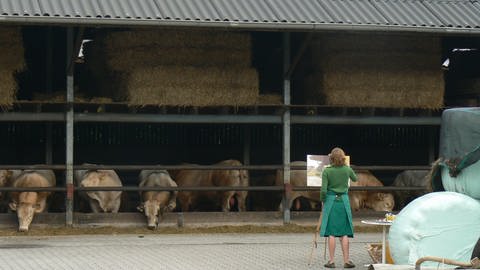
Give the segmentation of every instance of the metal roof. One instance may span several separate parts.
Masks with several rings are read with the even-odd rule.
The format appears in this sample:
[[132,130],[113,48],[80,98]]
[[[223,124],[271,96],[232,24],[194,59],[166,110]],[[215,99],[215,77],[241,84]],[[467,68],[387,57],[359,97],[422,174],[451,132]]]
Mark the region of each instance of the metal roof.
[[480,3],[475,0],[0,0],[0,22],[7,23],[109,26],[119,25],[128,26],[179,26],[230,27],[255,29],[302,30],[306,31],[325,30],[407,31],[449,33],[451,32],[480,33]]

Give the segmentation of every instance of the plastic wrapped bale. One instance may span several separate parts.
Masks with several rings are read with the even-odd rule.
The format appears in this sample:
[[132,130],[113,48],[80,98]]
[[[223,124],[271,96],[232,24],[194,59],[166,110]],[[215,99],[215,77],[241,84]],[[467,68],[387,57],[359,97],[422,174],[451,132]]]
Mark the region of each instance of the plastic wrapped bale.
[[[468,196],[459,193],[451,192],[433,192],[425,195],[416,199],[409,204],[397,215],[395,220],[390,229],[389,236],[388,236],[390,251],[395,264],[402,265],[413,265],[419,258],[427,256],[433,256],[466,262],[470,262],[470,257],[476,242],[480,236],[480,202]],[[439,263],[430,262],[426,262],[421,265],[430,266],[436,265]]]
[[438,165],[433,171],[432,176],[432,183],[435,191],[452,191],[462,193],[470,196],[476,199],[480,199],[480,108],[457,108],[444,111],[442,115],[439,158]]

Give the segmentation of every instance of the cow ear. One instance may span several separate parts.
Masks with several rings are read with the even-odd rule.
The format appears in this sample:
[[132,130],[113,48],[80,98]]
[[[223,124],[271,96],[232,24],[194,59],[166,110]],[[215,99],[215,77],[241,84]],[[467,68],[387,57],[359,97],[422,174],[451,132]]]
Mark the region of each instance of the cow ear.
[[12,211],[16,211],[17,209],[17,203],[15,202],[11,202],[10,201],[9,206]]
[[144,212],[144,204],[139,204],[141,205],[137,206],[137,210],[141,212]]

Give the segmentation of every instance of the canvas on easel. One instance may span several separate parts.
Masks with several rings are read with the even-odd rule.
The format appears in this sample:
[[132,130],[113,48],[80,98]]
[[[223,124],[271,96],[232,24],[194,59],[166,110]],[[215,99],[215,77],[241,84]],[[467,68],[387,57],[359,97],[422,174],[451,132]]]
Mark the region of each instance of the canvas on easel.
[[[307,186],[321,187],[322,185],[322,175],[324,168],[330,164],[330,160],[328,155],[307,155]],[[346,165],[350,165],[350,156],[346,156]],[[350,186],[350,182],[349,180],[349,184]]]

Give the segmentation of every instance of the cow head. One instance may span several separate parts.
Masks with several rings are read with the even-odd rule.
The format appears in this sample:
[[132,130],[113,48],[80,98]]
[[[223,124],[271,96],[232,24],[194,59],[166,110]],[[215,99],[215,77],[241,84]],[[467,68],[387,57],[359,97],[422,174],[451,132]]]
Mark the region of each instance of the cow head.
[[376,211],[385,211],[390,212],[393,210],[394,206],[394,198],[392,194],[390,193],[379,193],[381,192],[370,195],[366,203],[368,207]]
[[149,200],[144,202],[136,208],[140,211],[144,213],[147,218],[147,228],[152,230],[156,228],[158,224],[159,220],[159,218],[163,210],[160,205],[160,202],[157,200]]
[[13,201],[9,203],[9,206],[12,211],[16,211],[19,224],[19,228],[17,229],[21,232],[25,232],[28,231],[29,227],[33,219],[35,213],[41,212],[43,210],[41,204],[36,202],[37,198],[37,192],[22,192],[19,197],[20,203]]

